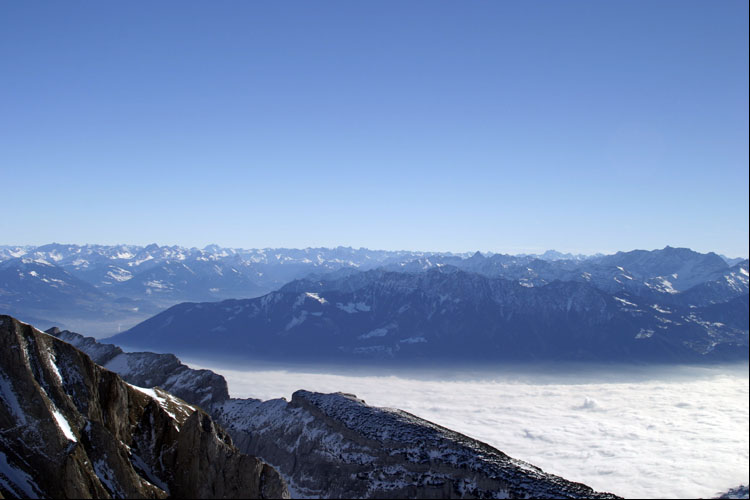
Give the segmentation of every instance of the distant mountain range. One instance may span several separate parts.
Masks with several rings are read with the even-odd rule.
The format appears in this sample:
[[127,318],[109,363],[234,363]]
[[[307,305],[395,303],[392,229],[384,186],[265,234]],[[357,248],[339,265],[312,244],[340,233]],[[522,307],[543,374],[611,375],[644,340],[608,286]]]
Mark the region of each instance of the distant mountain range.
[[[541,256],[392,252],[350,248],[237,250],[212,246],[204,248],[71,245],[52,244],[39,247],[0,247],[0,312],[14,314],[45,327],[78,325],[80,330],[100,336],[141,323],[115,339],[125,345],[174,352],[193,350],[247,357],[277,358],[318,356],[333,359],[432,359],[450,355],[455,359],[591,359],[696,360],[747,357],[747,321],[748,261],[732,262],[716,254],[669,247],[652,251],[639,250],[587,257],[547,252]],[[206,335],[216,340],[206,345]]]
[[132,347],[215,356],[312,361],[329,360],[356,361],[369,360],[401,362],[448,360],[455,362],[479,362],[548,360],[677,362],[719,361],[748,358],[748,260],[732,266],[715,254],[668,247],[662,250],[625,252],[582,260],[545,261],[528,257],[474,255],[464,259],[452,256],[428,256],[367,271],[344,269],[291,282],[275,292],[254,299],[179,304],[117,336],[111,341]]
[[204,301],[256,297],[277,289],[289,281],[303,277],[313,272],[327,272],[343,268],[366,269],[428,257],[439,254],[420,252],[378,251],[348,248],[268,249],[229,249],[212,245],[203,249],[153,245],[141,246],[64,245],[55,243],[36,247],[0,246],[0,312],[12,314],[41,326],[64,326],[97,335],[111,334],[131,326],[172,305],[185,301]]

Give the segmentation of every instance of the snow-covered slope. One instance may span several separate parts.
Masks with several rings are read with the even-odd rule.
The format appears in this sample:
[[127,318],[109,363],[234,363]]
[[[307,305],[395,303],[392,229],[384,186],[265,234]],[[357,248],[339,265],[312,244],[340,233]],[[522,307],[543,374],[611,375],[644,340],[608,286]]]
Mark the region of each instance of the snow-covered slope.
[[215,409],[214,415],[228,430],[241,450],[263,457],[281,471],[294,494],[300,497],[356,498],[616,498],[611,494],[595,492],[587,486],[548,474],[530,464],[512,458],[485,444],[399,410],[372,407],[350,394],[325,394],[297,391],[288,404],[284,399],[261,402],[257,400],[229,400]]
[[70,331],[51,328],[46,333],[69,343],[89,355],[94,362],[122,376],[129,382],[137,386],[150,387],[157,386],[184,400],[192,402],[204,408],[209,408],[215,403],[226,400],[229,396],[226,381],[220,376],[209,370],[195,370],[181,363],[177,357],[171,354],[158,354],[150,352],[125,352],[115,345],[98,342],[94,339]]
[[709,277],[709,279],[694,286],[688,289],[678,296],[682,303],[699,306],[713,304],[717,304],[728,301],[748,293],[748,261],[747,259],[727,269],[715,273]]
[[43,261],[60,268],[95,287],[121,297],[136,299],[151,299],[158,302],[171,303],[187,300],[210,300],[258,296],[268,292],[292,280],[313,272],[327,272],[346,267],[367,269],[390,262],[410,260],[430,253],[377,251],[339,247],[335,248],[279,249],[233,249],[209,245],[203,249],[152,245],[145,246],[123,245],[108,246],[98,245],[63,245],[54,243],[37,247],[0,247],[0,262],[16,258]]
[[123,245],[110,246],[49,244],[37,247],[18,247],[0,246],[0,313],[11,314],[46,328],[55,325],[90,333],[100,337],[122,331],[170,306],[183,301],[204,301],[261,296],[288,282],[314,272],[329,272],[344,268],[370,268],[395,260],[412,259],[424,254],[417,252],[391,252],[349,248],[265,249],[248,250],[223,248],[213,245],[203,249],[152,245],[145,246]]

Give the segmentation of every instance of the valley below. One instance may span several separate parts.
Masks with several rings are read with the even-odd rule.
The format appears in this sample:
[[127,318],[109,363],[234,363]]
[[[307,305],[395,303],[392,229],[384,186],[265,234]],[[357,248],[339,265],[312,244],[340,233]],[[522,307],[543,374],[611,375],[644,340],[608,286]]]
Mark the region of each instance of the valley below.
[[298,389],[327,393],[340,391],[355,394],[369,405],[398,408],[496,447],[510,455],[542,467],[546,471],[628,498],[711,498],[732,487],[748,483],[748,364],[744,363],[704,366],[673,365],[663,366],[558,364],[550,365],[516,365],[497,368],[426,369],[422,370],[371,368],[364,366],[331,368],[277,363],[260,363],[244,366],[191,358],[182,360],[194,368],[207,368],[227,378],[231,398],[288,399]]

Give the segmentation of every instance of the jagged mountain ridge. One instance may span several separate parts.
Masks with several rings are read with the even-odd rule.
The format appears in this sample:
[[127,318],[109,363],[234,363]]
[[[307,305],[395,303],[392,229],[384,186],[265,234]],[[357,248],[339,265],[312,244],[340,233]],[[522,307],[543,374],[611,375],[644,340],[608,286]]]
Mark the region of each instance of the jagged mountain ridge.
[[675,300],[683,304],[702,306],[721,303],[748,294],[748,260],[746,259],[721,272],[715,273],[705,281],[698,284],[680,294],[674,295]]
[[[347,248],[269,249],[229,249],[212,245],[203,249],[149,245],[145,247],[130,245],[72,245],[50,244],[37,247],[18,247],[0,246],[0,310],[47,327],[61,325],[101,335],[114,333],[131,326],[174,304],[184,301],[197,301],[260,296],[281,286],[285,283],[313,272],[327,272],[345,267],[358,268],[371,268],[391,261],[412,259],[430,253],[379,251]],[[44,272],[28,273],[27,266],[41,267]],[[46,278],[45,273],[56,274],[55,279]]]
[[[320,394],[301,390],[295,393],[289,403],[283,399],[264,401],[249,399],[214,398],[206,409],[222,424],[240,449],[273,464],[282,474],[293,493],[301,497],[344,498],[618,498],[611,494],[595,492],[589,487],[546,473],[530,464],[510,457],[483,443],[399,410],[371,407],[354,396],[346,394]],[[119,348],[70,332],[50,329],[50,334],[69,341],[95,357],[113,360],[112,355],[125,357],[126,362],[116,364],[125,380],[169,380],[177,375],[185,381],[194,380],[194,389],[205,377],[205,370],[192,370],[180,364],[153,374],[153,363],[141,363],[144,357],[158,359],[166,355],[150,353],[121,353]],[[205,401],[202,391],[184,392],[187,402]],[[217,395],[227,394],[226,380],[216,374]]]
[[195,304],[187,303],[176,306],[111,339],[124,345],[170,352],[199,352],[205,356],[228,356],[269,359],[336,360],[386,359],[407,361],[432,360],[475,362],[495,362],[505,360],[568,360],[690,362],[747,358],[748,329],[741,316],[742,300],[712,305],[711,314],[737,318],[727,323],[709,321],[702,317],[707,308],[658,303],[622,292],[610,294],[584,282],[556,281],[540,287],[528,287],[513,281],[465,272],[449,265],[418,273],[390,272],[380,269],[359,273],[339,273],[330,280],[297,280],[268,295],[254,299]]
[[[538,287],[557,281],[583,281],[609,293],[625,292],[662,303],[701,306],[725,301],[748,292],[747,260],[730,267],[724,259],[712,253],[704,254],[685,249],[667,247],[663,250],[622,252],[608,256],[584,257],[548,252],[542,255],[464,254],[401,251],[397,252],[342,248],[241,250],[210,246],[203,249],[173,247],[120,245],[116,246],[51,244],[38,247],[0,247],[0,311],[13,314],[47,327],[59,324],[100,336],[124,330],[170,306],[185,301],[196,302],[260,296],[277,289],[288,282],[311,274],[348,273],[379,268],[401,272],[418,272],[449,266],[493,278],[504,278],[529,287]],[[29,265],[40,268],[30,273]]]
[[429,252],[383,251],[339,247],[335,248],[279,249],[232,249],[211,245],[203,249],[152,245],[144,247],[129,245],[106,246],[100,245],[70,245],[51,244],[38,247],[0,247],[0,262],[20,257],[57,266],[95,287],[113,291],[116,295],[141,297],[141,293],[177,300],[204,300],[263,294],[285,283],[314,271],[331,271],[342,267],[371,268],[392,261],[410,260],[423,255],[433,255]]
[[118,375],[93,363],[86,354],[67,343],[7,316],[0,316],[0,494],[6,497],[97,498],[236,497],[277,498],[287,495],[286,487],[274,469],[255,458],[242,454],[233,446],[229,437],[205,412],[159,389],[143,389],[127,383]]
[[199,370],[191,369],[181,363],[177,357],[172,354],[159,354],[148,352],[124,352],[118,345],[99,343],[95,339],[54,327],[45,332],[65,341],[89,355],[96,364],[126,377],[128,382],[138,386],[147,387],[157,386],[183,400],[191,402],[203,408],[210,408],[213,404],[226,400],[229,396],[226,381],[220,376],[209,370]]
[[534,256],[482,255],[478,252],[468,259],[437,256],[422,258],[410,262],[383,266],[389,271],[421,272],[443,266],[452,266],[489,277],[500,277],[518,282],[527,287],[542,286],[555,281],[570,281],[585,282],[609,293],[626,292],[656,301],[698,306],[725,301],[748,292],[748,259],[730,265],[715,253],[702,254],[685,248],[673,248],[668,246],[661,250],[621,252],[606,256],[594,256],[587,259],[547,260]]

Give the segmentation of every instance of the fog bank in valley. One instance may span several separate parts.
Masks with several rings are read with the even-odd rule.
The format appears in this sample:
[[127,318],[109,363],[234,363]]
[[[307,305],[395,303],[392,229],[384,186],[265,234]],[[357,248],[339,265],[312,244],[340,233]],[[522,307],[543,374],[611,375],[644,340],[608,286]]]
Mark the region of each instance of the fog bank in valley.
[[414,371],[339,369],[331,373],[308,367],[259,366],[249,369],[226,368],[215,362],[188,361],[191,366],[209,368],[226,377],[232,397],[270,399],[290,396],[296,389],[353,393],[372,405],[398,408],[483,441],[512,456],[532,463],[552,473],[627,497],[661,498],[676,497],[710,497],[748,480],[748,365],[744,364],[715,367],[665,367],[655,368],[613,367],[583,368],[579,366],[494,370]]

